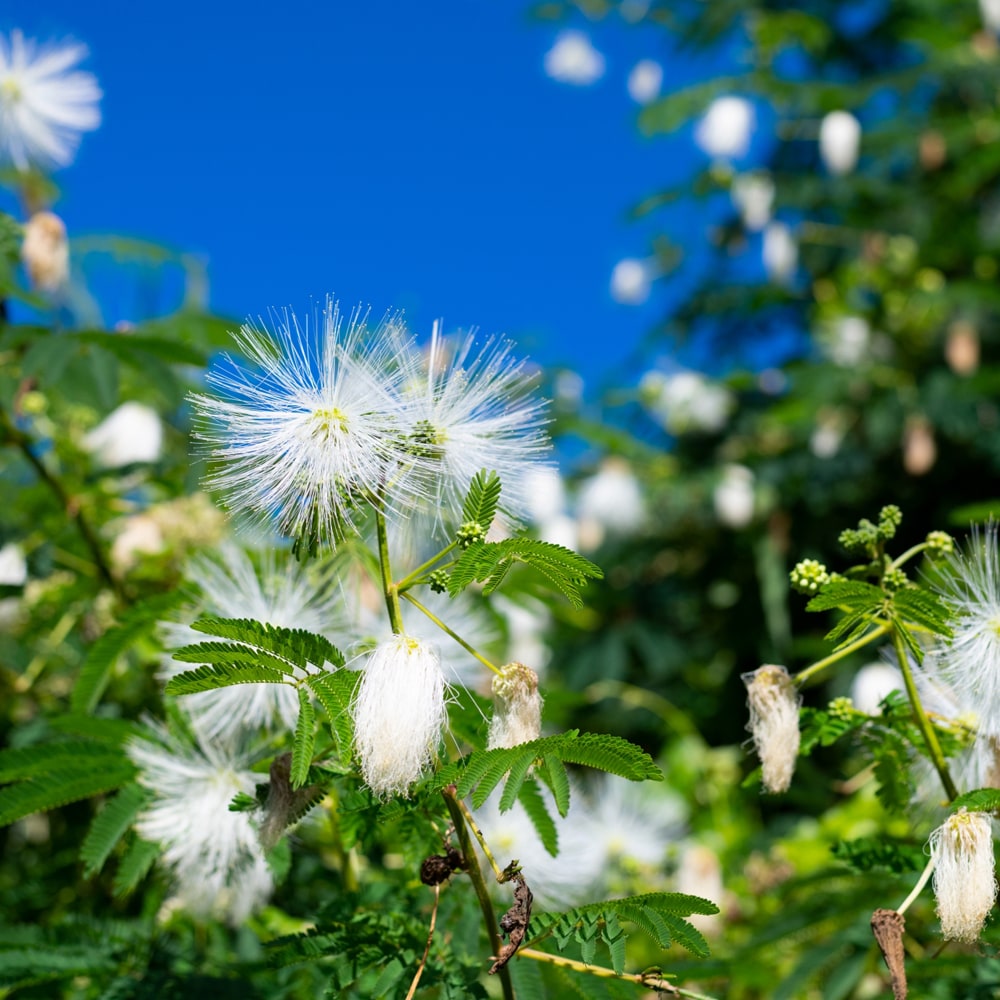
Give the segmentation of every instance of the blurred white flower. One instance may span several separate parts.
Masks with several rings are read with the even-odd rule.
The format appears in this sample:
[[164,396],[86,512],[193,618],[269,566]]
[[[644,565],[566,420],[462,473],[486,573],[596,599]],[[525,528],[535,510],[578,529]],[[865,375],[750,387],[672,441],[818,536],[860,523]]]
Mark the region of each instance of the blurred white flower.
[[377,796],[405,795],[434,755],[446,723],[445,684],[437,652],[432,646],[408,636],[400,635],[379,645],[368,655],[352,709],[355,729],[355,743],[364,781]]
[[15,586],[22,586],[27,580],[27,563],[22,549],[17,543],[9,542],[0,549],[0,585]]
[[[189,622],[204,614],[225,618],[250,618],[276,627],[299,628],[327,636],[346,623],[345,608],[330,580],[321,573],[313,573],[291,558],[280,569],[273,558],[265,559],[259,571],[245,552],[232,544],[222,547],[214,558],[203,554],[190,560],[185,577],[200,588],[203,598],[197,609],[188,609],[186,622],[162,622],[163,645],[170,651],[185,645],[207,641],[207,636],[190,628]],[[245,734],[280,726],[291,732],[298,718],[299,702],[296,690],[291,685],[262,683],[235,685],[183,696],[184,705],[199,736],[214,743],[236,744]],[[198,665],[194,663],[165,659],[160,676],[166,680]],[[328,669],[330,664],[312,664],[315,670]]]
[[639,482],[628,463],[623,459],[614,456],[602,460],[599,470],[581,484],[577,499],[577,512],[581,525],[588,523],[595,525],[601,530],[601,534],[626,535],[634,533],[640,529],[645,519],[645,505]]
[[907,418],[904,428],[902,447],[903,451],[903,466],[907,473],[913,476],[920,476],[928,473],[937,461],[937,449],[933,426],[922,414],[914,414]]
[[107,468],[115,468],[135,463],[155,463],[161,455],[163,438],[163,425],[156,410],[132,400],[119,406],[84,437],[83,447],[93,455],[98,463]]
[[517,603],[499,595],[493,598],[493,606],[505,619],[507,630],[507,647],[505,660],[524,663],[541,674],[552,653],[545,642],[550,623],[551,615],[546,605],[540,600],[522,596]]
[[979,0],[979,5],[981,17],[985,28],[993,32],[1000,32],[1000,0]]
[[648,299],[651,289],[651,274],[647,262],[634,258],[625,258],[617,263],[612,272],[610,287],[612,297],[618,302],[623,304],[640,305]]
[[798,264],[798,247],[789,227],[782,222],[772,221],[765,228],[763,234],[762,257],[765,268],[771,280],[779,284],[787,284],[794,277]]
[[513,662],[503,666],[501,674],[494,675],[492,680],[493,712],[489,727],[488,748],[510,747],[539,738],[541,734],[541,715],[543,700],[539,691],[538,673],[521,663]]
[[538,523],[538,536],[540,540],[561,546],[576,551],[579,545],[580,534],[578,521],[566,514],[557,514]]
[[893,691],[903,690],[904,686],[902,675],[898,668],[884,661],[873,661],[861,667],[853,679],[850,690],[850,697],[856,709],[861,712],[870,715],[880,715],[880,704],[885,697]]
[[819,149],[821,158],[828,172],[834,175],[843,175],[852,171],[857,163],[861,137],[861,125],[857,118],[848,111],[839,110],[828,113],[822,120],[819,133]]
[[556,376],[553,387],[556,400],[562,405],[572,407],[578,406],[582,399],[585,386],[584,379],[578,373],[567,370],[562,370]]
[[42,292],[55,293],[65,285],[69,276],[69,248],[65,225],[60,217],[49,211],[41,211],[33,214],[25,225],[21,255],[32,287]]
[[245,759],[213,745],[186,746],[162,729],[150,730],[150,737],[131,741],[126,751],[139,769],[138,781],[153,793],[153,802],[140,813],[135,826],[140,836],[163,847],[163,860],[173,876],[177,896],[186,909],[199,916],[222,916],[235,926],[243,923],[252,911],[265,902],[273,887],[272,876],[247,813],[228,811],[229,803],[238,792],[252,794],[261,777],[250,771]]
[[810,449],[817,458],[824,459],[832,458],[839,451],[844,438],[845,430],[841,418],[837,412],[819,412],[817,416],[817,423],[810,437]]
[[763,665],[755,671],[743,674],[742,678],[748,690],[749,721],[747,725],[761,763],[763,788],[768,792],[777,793],[786,791],[790,785],[800,744],[799,717],[799,706],[801,699],[785,667],[777,665]]
[[839,316],[824,333],[823,345],[828,356],[834,363],[843,367],[852,367],[860,363],[868,353],[870,342],[870,328],[866,319],[855,315]]
[[524,490],[527,503],[527,513],[532,522],[538,523],[561,515],[566,510],[566,493],[564,481],[558,469],[552,466],[535,466],[526,471],[524,478]]
[[713,492],[713,504],[716,515],[721,524],[733,529],[740,529],[747,526],[753,519],[755,503],[754,474],[748,467],[738,464],[726,464],[722,470],[722,475]]
[[552,47],[544,56],[544,68],[547,75],[557,81],[574,85],[583,86],[591,85],[603,76],[605,69],[605,60],[603,55],[594,48],[589,38],[585,33],[575,30],[561,31]]
[[734,404],[733,396],[725,387],[711,381],[702,374],[691,371],[682,371],[666,375],[656,370],[645,374],[640,383],[640,393],[649,408],[671,434],[681,434],[694,431],[712,433],[720,431],[725,425]]
[[961,318],[953,321],[948,328],[945,349],[945,358],[950,368],[958,375],[964,376],[973,375],[978,368],[980,360],[980,342],[978,329],[972,322]]
[[[684,848],[680,856],[676,874],[676,891],[706,899],[721,907],[723,901],[724,889],[721,863],[717,854],[708,845],[693,843]],[[693,914],[685,918],[703,934],[710,935],[717,933],[720,929],[723,918],[721,914]]]
[[772,179],[767,173],[756,171],[737,175],[733,178],[730,190],[731,200],[739,212],[746,229],[755,232],[762,231],[771,219],[775,193],[775,187]]
[[8,39],[0,35],[0,162],[9,162],[22,172],[33,166],[45,170],[68,165],[72,161],[81,132],[95,130],[101,122],[98,103],[102,95],[94,77],[89,73],[73,69],[88,53],[84,46],[71,44],[45,47],[38,51],[34,42],[25,39],[20,31],[14,30]]
[[729,95],[717,98],[711,103],[695,129],[695,142],[709,156],[727,159],[736,159],[745,155],[749,148],[750,140],[756,126],[756,112],[751,102],[743,97]]
[[113,566],[120,572],[126,572],[137,564],[142,555],[150,555],[162,552],[167,545],[160,526],[154,517],[147,512],[142,512],[125,518],[120,530],[112,543],[110,554]]
[[945,939],[972,943],[978,939],[986,919],[993,907],[997,889],[993,840],[990,819],[983,812],[968,812],[963,808],[946,819],[944,824],[932,832],[929,843],[934,868],[933,885],[942,934]]
[[657,61],[649,59],[644,59],[635,64],[628,76],[627,87],[630,97],[639,104],[648,104],[654,100],[660,95],[663,77],[663,68]]

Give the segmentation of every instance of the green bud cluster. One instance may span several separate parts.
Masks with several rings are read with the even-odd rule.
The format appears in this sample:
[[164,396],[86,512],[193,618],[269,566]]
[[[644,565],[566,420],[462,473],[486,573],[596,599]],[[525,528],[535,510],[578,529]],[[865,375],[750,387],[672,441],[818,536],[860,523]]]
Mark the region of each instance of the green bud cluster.
[[940,558],[953,554],[955,550],[955,545],[954,540],[950,535],[943,531],[933,531],[927,534],[925,542],[927,546],[927,554],[933,558]]
[[449,573],[445,570],[439,569],[431,572],[428,579],[428,583],[431,590],[436,593],[446,593],[448,589]]
[[848,697],[839,697],[832,700],[828,706],[828,712],[831,717],[845,719],[850,719],[856,712],[852,699]]
[[910,582],[905,572],[899,568],[889,569],[884,575],[882,582],[887,592],[892,593],[910,586]]
[[456,533],[456,540],[462,549],[467,548],[476,542],[484,541],[486,537],[487,531],[480,523],[473,521],[466,521],[458,529]]
[[824,565],[815,559],[806,559],[799,562],[789,574],[791,584],[793,588],[800,593],[808,595],[815,595],[820,588],[830,581],[830,577]]
[[897,528],[900,524],[902,520],[902,513],[899,507],[894,504],[890,504],[883,507],[879,514],[878,527],[878,531],[880,538],[887,540],[894,537]]
[[877,525],[868,519],[860,519],[857,529],[846,529],[839,534],[838,541],[850,554],[874,557],[878,556],[880,544],[895,536],[898,527],[902,520],[902,514],[898,506],[891,504],[883,507],[879,514]]

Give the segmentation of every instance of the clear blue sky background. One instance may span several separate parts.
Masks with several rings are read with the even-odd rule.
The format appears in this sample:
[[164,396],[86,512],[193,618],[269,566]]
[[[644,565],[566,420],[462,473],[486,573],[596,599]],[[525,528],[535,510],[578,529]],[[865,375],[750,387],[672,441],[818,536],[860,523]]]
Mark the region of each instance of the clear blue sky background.
[[[433,4],[173,0],[168,4],[114,0],[6,0],[0,10],[0,31],[20,27],[29,37],[82,40],[104,91],[102,129],[84,137],[77,162],[57,175],[64,196],[58,205],[73,235],[119,232],[194,253],[208,261],[212,308],[237,319],[283,305],[304,310],[329,292],[381,312],[401,307],[419,334],[441,315],[447,328],[477,326],[486,333],[506,333],[541,364],[570,364],[583,372],[592,391],[608,380],[677,293],[666,284],[641,308],[616,304],[609,293],[610,270],[623,256],[645,256],[657,224],[628,222],[627,209],[648,192],[692,174],[705,160],[691,143],[691,129],[649,141],[639,135],[624,80],[638,58],[655,57],[665,65],[665,87],[677,87],[712,72],[705,60],[666,51],[663,33],[614,19],[584,27],[608,60],[604,78],[587,89],[554,82],[543,73],[543,57],[562,25],[534,22],[520,0],[437,0]],[[675,238],[703,240],[704,219],[688,204],[668,217]],[[125,296],[105,304],[110,323],[154,305]]]

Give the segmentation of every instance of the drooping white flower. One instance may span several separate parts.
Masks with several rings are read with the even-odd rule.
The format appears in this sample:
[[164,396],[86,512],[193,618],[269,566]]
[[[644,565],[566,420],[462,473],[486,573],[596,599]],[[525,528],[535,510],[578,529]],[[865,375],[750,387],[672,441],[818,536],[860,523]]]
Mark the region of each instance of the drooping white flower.
[[432,646],[411,637],[400,635],[379,645],[368,655],[352,710],[355,728],[355,744],[364,781],[380,797],[407,793],[426,765],[430,763],[440,740],[447,717],[444,680],[436,650]]
[[931,834],[929,843],[934,866],[933,885],[943,938],[968,942],[976,941],[993,906],[997,890],[993,841],[990,820],[982,812],[967,812],[964,808],[953,814]]
[[744,226],[752,232],[760,232],[771,220],[776,187],[768,174],[758,171],[748,173],[739,174],[733,178],[730,190],[731,199],[741,216]]
[[153,792],[153,800],[139,815],[135,827],[140,836],[163,847],[162,860],[171,873],[179,901],[195,915],[224,917],[235,926],[242,923],[252,911],[264,903],[273,888],[272,877],[248,813],[228,811],[229,803],[238,792],[252,794],[260,777],[249,770],[246,759],[214,745],[190,746],[161,729],[154,729],[147,738],[132,740],[126,751],[139,769],[138,781]]
[[0,549],[0,585],[15,586],[22,586],[27,580],[27,563],[21,546],[13,542],[9,542]]
[[754,475],[751,469],[739,464],[731,463],[723,467],[722,475],[713,492],[713,506],[717,517],[722,524],[732,529],[740,529],[747,526],[753,519],[755,503]]
[[472,334],[453,344],[442,336],[436,323],[426,355],[424,374],[407,382],[403,388],[408,447],[415,457],[402,476],[404,482],[413,481],[415,491],[430,497],[428,506],[440,534],[456,527],[471,480],[482,469],[495,471],[501,479],[500,519],[506,526],[518,521],[530,507],[527,474],[541,465],[541,457],[549,446],[544,431],[544,401],[532,394],[534,383],[523,362],[513,358],[509,342],[489,339],[478,349]]
[[694,371],[680,371],[669,374],[654,370],[646,373],[640,383],[640,393],[646,405],[670,433],[677,434],[692,432],[716,433],[724,427],[734,406],[732,394],[723,386]]
[[[185,622],[163,622],[164,644],[169,651],[209,639],[206,635],[189,628],[195,617],[206,614],[224,618],[250,618],[272,626],[303,629],[328,636],[345,623],[345,609],[340,596],[324,573],[313,574],[292,559],[279,566],[273,558],[264,560],[259,570],[246,553],[233,544],[222,547],[215,558],[203,554],[190,560],[185,577],[199,587],[204,598],[197,609],[188,609]],[[197,732],[207,741],[234,744],[244,734],[280,726],[293,731],[300,710],[297,692],[291,685],[263,683],[235,685],[184,696],[184,705]],[[195,668],[197,664],[167,659],[161,676],[165,679]],[[328,669],[330,664],[312,664],[316,670]]]
[[568,30],[559,33],[554,44],[546,53],[544,59],[544,68],[547,75],[556,81],[579,86],[587,86],[594,83],[603,76],[605,69],[605,60],[603,55],[595,49],[587,35],[579,30]]
[[777,793],[786,791],[791,782],[800,743],[799,718],[800,697],[785,667],[777,665],[763,665],[755,671],[743,674],[742,679],[747,687],[750,719],[747,726],[761,763],[763,785],[766,791]]
[[978,707],[980,733],[1000,739],[1000,553],[997,541],[997,522],[990,522],[983,531],[976,528],[964,551],[958,550],[948,556],[938,586],[941,596],[954,613],[951,623],[953,636],[945,642],[941,656],[948,673],[963,696]]
[[0,35],[0,162],[9,162],[22,172],[33,166],[46,170],[67,165],[71,162],[82,132],[96,129],[100,123],[98,103],[102,95],[94,77],[89,73],[73,69],[87,54],[85,46],[72,44],[44,47],[39,50],[33,41],[25,40],[21,32],[15,29],[8,39]]
[[613,456],[603,460],[597,472],[582,483],[577,497],[577,511],[582,530],[586,524],[592,534],[582,533],[592,541],[596,538],[599,543],[605,535],[625,535],[636,532],[641,528],[645,518],[645,506],[639,482],[626,460]]
[[161,455],[163,438],[163,425],[156,411],[146,405],[131,401],[119,406],[84,437],[84,449],[93,454],[99,465],[109,468],[115,468],[136,463],[155,463]]
[[[409,376],[407,352],[398,320],[389,318],[370,331],[360,310],[352,314],[345,329],[339,306],[329,299],[321,317],[311,327],[289,312],[275,318],[273,331],[247,323],[234,337],[246,361],[231,359],[208,373],[207,380],[218,396],[199,394],[192,397],[198,416],[198,435],[221,465],[208,481],[226,494],[229,508],[263,524],[276,519],[281,531],[291,537],[315,536],[326,542],[355,523],[357,505],[382,491],[399,460],[414,460],[400,450],[402,411],[397,395],[399,383]],[[402,509],[415,502],[413,478],[396,485],[388,502]]]
[[631,98],[639,104],[648,104],[657,98],[661,91],[663,76],[663,67],[657,61],[650,59],[644,59],[637,62],[630,72],[627,81],[627,89]]
[[69,247],[64,221],[51,211],[41,211],[33,214],[25,225],[21,256],[32,287],[40,291],[50,293],[58,292],[69,279]]
[[842,109],[828,113],[822,120],[819,133],[819,149],[821,158],[829,173],[835,175],[843,175],[851,172],[857,164],[861,135],[861,126],[859,120],[851,113]]
[[537,672],[521,663],[513,662],[504,666],[500,675],[494,675],[492,682],[493,712],[489,729],[488,748],[509,747],[540,738],[541,734],[541,715],[543,700],[540,694]]
[[714,99],[695,129],[695,142],[709,156],[727,159],[738,159],[748,152],[751,137],[756,126],[756,114],[753,104],[744,97],[729,95]]
[[647,262],[634,258],[625,258],[618,262],[613,269],[610,284],[611,295],[619,304],[640,305],[648,299],[651,289],[651,273]]
[[765,228],[763,233],[762,256],[765,269],[771,280],[779,284],[788,284],[794,276],[798,266],[798,248],[797,243],[790,229],[784,222],[772,221]]

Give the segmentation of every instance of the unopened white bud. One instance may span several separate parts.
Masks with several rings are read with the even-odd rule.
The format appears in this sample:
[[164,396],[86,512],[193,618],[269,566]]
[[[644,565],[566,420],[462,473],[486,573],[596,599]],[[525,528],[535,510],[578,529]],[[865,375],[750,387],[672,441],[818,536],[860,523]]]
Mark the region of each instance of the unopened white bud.
[[356,747],[364,780],[377,796],[406,794],[433,756],[447,718],[444,694],[444,681],[437,653],[433,647],[410,637],[397,636],[376,646],[369,655],[353,707]]
[[69,250],[65,223],[55,214],[48,211],[40,211],[33,214],[24,227],[24,237],[22,247],[22,258],[32,287],[40,291],[52,293],[57,291],[67,282],[69,273]]
[[977,940],[987,917],[993,906],[997,888],[995,876],[993,842],[989,819],[981,812],[968,812],[963,808],[948,818],[943,825],[932,832],[929,840],[932,860],[934,864],[933,885],[943,938],[969,942]]
[[493,677],[492,685],[494,708],[489,731],[488,748],[511,747],[540,738],[541,732],[541,713],[543,701],[538,689],[538,675],[534,670],[518,662],[512,662],[503,667],[501,673]]
[[785,667],[777,665],[763,665],[755,671],[743,674],[742,678],[747,687],[750,718],[747,728],[751,733],[754,745],[761,762],[764,790],[775,793],[784,792],[790,785],[800,744],[799,711],[800,698]]

